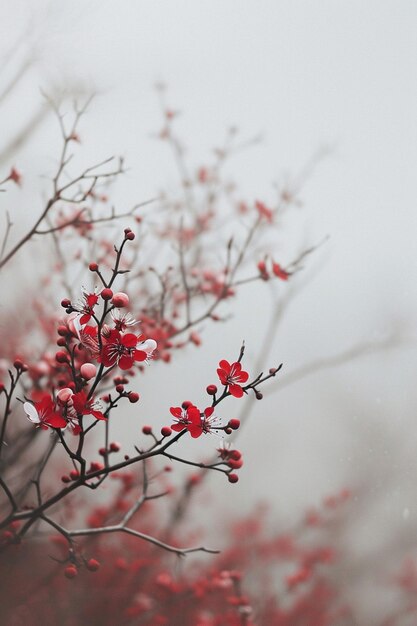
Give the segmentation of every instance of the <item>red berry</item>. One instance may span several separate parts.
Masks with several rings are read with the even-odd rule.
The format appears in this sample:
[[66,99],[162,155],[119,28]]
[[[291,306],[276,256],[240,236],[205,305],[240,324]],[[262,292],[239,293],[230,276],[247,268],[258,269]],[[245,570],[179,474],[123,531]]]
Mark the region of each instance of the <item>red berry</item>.
[[152,432],[152,427],[147,425],[144,425],[142,429],[143,434],[148,435],[150,435]]
[[94,572],[98,570],[100,566],[100,562],[93,558],[92,558],[86,562],[86,566],[89,571]]
[[98,269],[98,264],[94,262],[93,262],[89,264],[89,270],[92,272],[96,272]]
[[213,395],[213,396],[217,393],[217,389],[216,385],[212,384],[207,386],[206,390],[209,395]]
[[239,479],[238,475],[234,473],[230,473],[229,475],[228,473],[228,481],[231,483],[237,483]]
[[240,426],[240,420],[236,418],[232,418],[228,423],[228,427],[232,429],[233,430],[237,430]]
[[102,299],[106,301],[111,299],[113,296],[113,291],[109,288],[104,288],[101,292],[100,296],[101,294]]
[[77,576],[78,572],[77,568],[73,565],[69,565],[71,566],[67,566],[64,571],[64,576],[65,574],[66,578],[71,579],[75,578]]
[[172,431],[170,427],[166,426],[161,428],[161,434],[163,437],[167,437],[171,435],[172,433]]
[[131,403],[135,403],[139,401],[139,394],[131,391],[131,392],[128,393],[128,398]]

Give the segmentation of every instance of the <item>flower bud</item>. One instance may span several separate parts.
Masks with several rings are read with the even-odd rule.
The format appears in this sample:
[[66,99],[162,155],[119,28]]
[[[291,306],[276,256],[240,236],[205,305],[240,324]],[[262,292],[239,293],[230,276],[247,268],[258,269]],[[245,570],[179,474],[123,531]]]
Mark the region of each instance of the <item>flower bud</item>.
[[94,262],[93,262],[89,264],[89,270],[92,272],[96,272],[98,269],[98,264]]
[[152,433],[152,429],[151,426],[145,425],[142,428],[142,430],[143,434],[148,435],[150,435]]
[[230,458],[228,462],[229,467],[233,469],[239,469],[243,464],[243,460],[241,459],[235,460],[232,458]]
[[240,420],[236,418],[231,418],[233,419],[230,419],[227,426],[233,430],[237,430],[240,426]]
[[78,574],[78,570],[77,569],[74,565],[69,565],[71,566],[67,566],[64,571],[64,574],[66,578],[71,579],[75,578]]
[[208,394],[213,396],[217,393],[217,389],[216,385],[212,384],[207,386],[206,391]]
[[85,363],[81,366],[80,371],[81,375],[85,380],[89,380],[95,377],[97,370],[96,366],[94,364],[90,363]]
[[89,571],[94,572],[98,570],[100,566],[100,562],[93,558],[90,558],[86,563],[86,567]]
[[128,306],[129,304],[129,298],[127,294],[123,292],[117,292],[117,293],[113,295],[111,302],[116,308],[123,308]]
[[161,428],[161,435],[164,437],[169,437],[172,433],[172,431],[170,427],[166,426]]
[[131,391],[128,394],[128,398],[130,402],[131,403],[135,403],[139,401],[139,394],[135,392]]
[[67,363],[68,361],[68,357],[66,352],[62,351],[58,351],[55,356],[57,362],[60,363]]
[[234,473],[230,473],[229,475],[228,473],[228,481],[231,483],[237,483],[239,479],[238,475]]
[[101,292],[100,296],[101,294],[102,299],[106,301],[111,299],[113,296],[113,291],[109,288],[104,288]]
[[60,403],[64,405],[65,404],[70,400],[73,394],[73,392],[70,388],[66,387],[64,388],[59,390],[57,394],[57,398],[59,402]]

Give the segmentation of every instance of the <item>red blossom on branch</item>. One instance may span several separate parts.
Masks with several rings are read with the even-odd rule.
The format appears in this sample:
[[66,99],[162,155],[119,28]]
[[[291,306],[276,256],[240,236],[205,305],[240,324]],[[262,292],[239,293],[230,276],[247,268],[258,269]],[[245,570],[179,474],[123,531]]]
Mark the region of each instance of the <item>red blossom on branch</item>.
[[221,360],[219,363],[219,368],[217,369],[217,373],[222,384],[228,388],[228,392],[235,397],[238,398],[242,397],[244,392],[240,384],[248,381],[249,376],[247,372],[243,370],[240,362],[234,362],[231,364],[225,360]]
[[141,350],[136,348],[139,341],[138,337],[132,333],[121,334],[118,330],[114,329],[109,331],[108,335],[103,337],[103,347],[100,354],[99,360],[104,366],[109,367],[117,365],[123,370],[128,370],[132,368],[134,363],[146,361],[148,354],[145,350]]
[[82,391],[75,393],[71,398],[73,407],[78,415],[91,415],[98,420],[107,420],[103,413],[95,408],[95,400],[92,398],[89,399],[86,392],[82,390]]
[[82,306],[80,311],[81,315],[79,319],[79,324],[84,325],[88,323],[94,314],[94,308],[97,304],[99,299],[98,295],[94,293],[83,293],[83,299]]
[[38,402],[30,403],[32,402],[25,402],[23,406],[29,420],[36,426],[46,430],[49,428],[65,428],[67,425],[67,421],[59,413],[56,409],[55,403],[49,395],[45,395],[43,399]]

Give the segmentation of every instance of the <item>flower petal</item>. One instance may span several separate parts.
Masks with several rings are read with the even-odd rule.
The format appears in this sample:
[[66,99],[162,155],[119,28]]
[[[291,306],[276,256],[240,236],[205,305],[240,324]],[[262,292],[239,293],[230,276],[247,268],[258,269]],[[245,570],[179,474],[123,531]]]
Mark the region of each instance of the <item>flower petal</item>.
[[239,398],[243,396],[243,389],[238,385],[231,385],[230,384],[229,389],[230,394],[237,398]]
[[128,370],[132,368],[133,362],[133,357],[130,355],[122,355],[119,361],[118,366],[119,364],[120,369],[124,370]]
[[132,333],[127,333],[121,337],[121,344],[126,347],[131,348],[136,347],[138,340],[136,336]]

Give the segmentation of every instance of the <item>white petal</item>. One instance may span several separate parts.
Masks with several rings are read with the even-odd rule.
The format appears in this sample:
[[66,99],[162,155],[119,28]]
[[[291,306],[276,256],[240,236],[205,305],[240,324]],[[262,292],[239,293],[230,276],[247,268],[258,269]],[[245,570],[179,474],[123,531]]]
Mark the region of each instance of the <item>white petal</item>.
[[138,346],[138,349],[143,351],[147,353],[149,355],[151,355],[157,347],[157,343],[155,340],[151,339],[147,339]]
[[29,402],[25,402],[23,405],[24,410],[27,416],[30,421],[37,424],[41,422],[38,412],[33,404]]

